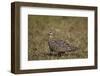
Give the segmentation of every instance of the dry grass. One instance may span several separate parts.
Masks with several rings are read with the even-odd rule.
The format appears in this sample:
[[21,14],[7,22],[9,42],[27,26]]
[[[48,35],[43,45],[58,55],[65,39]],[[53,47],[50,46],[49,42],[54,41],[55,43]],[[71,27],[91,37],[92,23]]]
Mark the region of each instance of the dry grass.
[[[87,40],[87,21],[88,21],[86,17],[70,17],[54,16],[43,16],[29,15],[28,18],[28,60],[46,60],[50,59],[48,60],[55,59],[65,59],[82,58],[87,58],[88,56],[87,43],[88,45]],[[80,49],[74,52],[65,53],[65,54],[59,57],[60,56],[56,56],[52,55],[53,56],[48,55],[49,50],[48,45],[48,32],[50,32],[51,31],[55,33],[54,38],[56,39],[60,39],[70,43],[78,47]]]

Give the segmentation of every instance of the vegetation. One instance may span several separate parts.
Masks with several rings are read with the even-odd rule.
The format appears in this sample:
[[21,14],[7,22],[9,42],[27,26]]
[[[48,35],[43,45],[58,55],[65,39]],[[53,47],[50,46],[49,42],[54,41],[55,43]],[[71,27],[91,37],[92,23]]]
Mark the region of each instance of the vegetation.
[[[87,25],[87,17],[72,17],[56,16],[45,16],[39,15],[41,16],[37,15],[29,15],[28,18],[28,60],[43,60],[60,59],[70,59],[83,58],[87,58],[88,56],[88,50],[87,45],[88,47],[87,38],[88,40],[87,35],[88,28]],[[52,56],[47,53],[49,53],[48,40],[48,33],[51,31],[55,33],[54,38],[57,39],[63,40],[76,46],[79,48],[77,51],[73,52],[68,52],[67,54],[67,51],[64,55],[60,56],[52,55]]]

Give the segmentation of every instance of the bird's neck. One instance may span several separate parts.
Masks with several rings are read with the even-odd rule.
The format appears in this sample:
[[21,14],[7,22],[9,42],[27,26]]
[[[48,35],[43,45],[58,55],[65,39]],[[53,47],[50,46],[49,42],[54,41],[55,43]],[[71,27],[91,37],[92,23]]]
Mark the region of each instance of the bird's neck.
[[53,36],[51,34],[49,37],[49,40],[52,40],[53,38]]

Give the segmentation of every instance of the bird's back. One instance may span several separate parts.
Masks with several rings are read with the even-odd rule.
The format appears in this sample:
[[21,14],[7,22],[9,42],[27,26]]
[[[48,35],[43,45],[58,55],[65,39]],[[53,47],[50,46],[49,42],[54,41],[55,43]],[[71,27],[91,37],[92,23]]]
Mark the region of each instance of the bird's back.
[[63,52],[70,51],[74,51],[76,47],[74,47],[62,40],[50,40],[48,43],[51,50],[57,52]]

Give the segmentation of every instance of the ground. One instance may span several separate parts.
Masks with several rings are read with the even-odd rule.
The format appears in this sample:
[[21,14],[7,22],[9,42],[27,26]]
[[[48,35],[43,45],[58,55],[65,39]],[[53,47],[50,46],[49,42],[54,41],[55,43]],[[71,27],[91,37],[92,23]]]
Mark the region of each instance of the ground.
[[[45,16],[39,15],[41,16],[37,15],[29,15],[28,18],[28,60],[43,60],[60,59],[70,59],[83,58],[87,58],[88,56],[88,50],[87,45],[88,47],[87,35],[88,27],[87,23],[88,19],[87,17],[72,17],[56,16]],[[57,56],[53,55],[52,56],[48,55],[49,50],[48,43],[48,33],[51,32],[51,31],[55,33],[54,38],[57,39],[63,40],[67,42],[72,44],[73,45],[78,47],[79,49],[74,52],[67,52],[61,56]]]

